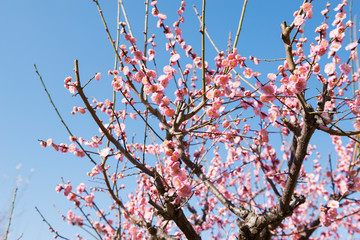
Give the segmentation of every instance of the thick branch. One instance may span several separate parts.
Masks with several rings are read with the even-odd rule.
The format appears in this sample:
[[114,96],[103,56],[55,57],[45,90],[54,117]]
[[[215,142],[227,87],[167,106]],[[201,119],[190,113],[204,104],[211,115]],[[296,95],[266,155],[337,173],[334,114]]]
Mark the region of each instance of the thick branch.
[[290,72],[292,73],[293,72],[295,68],[295,64],[293,59],[292,48],[291,42],[290,35],[291,32],[294,27],[294,25],[287,26],[286,21],[284,21],[281,25],[281,27],[280,27],[282,31],[281,37],[284,43],[285,50],[286,54],[286,60],[288,64]]
[[148,233],[150,237],[149,240],[175,240],[178,238],[174,238],[168,235],[162,228],[158,227],[151,227],[149,228],[148,229]]
[[284,189],[283,190],[283,194],[280,203],[280,207],[279,211],[280,215],[287,215],[287,211],[289,210],[289,204],[293,195],[298,180],[298,176],[304,159],[307,153],[307,148],[310,140],[317,127],[316,121],[313,115],[305,113],[312,110],[311,106],[307,104],[306,109],[303,109],[303,122],[304,124],[302,128],[300,136],[294,136],[294,139],[291,154],[291,160],[289,166],[289,172]]

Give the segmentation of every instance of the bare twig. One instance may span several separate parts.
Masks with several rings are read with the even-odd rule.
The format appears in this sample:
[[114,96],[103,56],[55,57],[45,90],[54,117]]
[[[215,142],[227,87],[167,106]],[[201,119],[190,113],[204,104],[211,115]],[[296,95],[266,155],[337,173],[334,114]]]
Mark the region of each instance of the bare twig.
[[206,0],[203,0],[202,9],[202,78],[203,102],[206,102],[206,89],[205,72],[205,12]]
[[[216,51],[218,53],[221,51],[218,49],[208,33],[207,29],[205,29],[205,33],[208,39],[209,40]],[[200,23],[202,23],[201,17],[198,12],[195,5],[194,4],[193,8],[197,16]]]
[[8,225],[7,226],[5,235],[4,240],[7,240],[10,229],[11,222],[13,214],[13,212],[15,204],[16,197],[18,189],[19,188],[15,188],[13,196],[13,198],[11,206],[10,213],[8,221]]
[[37,207],[35,207],[36,210],[41,217],[44,222],[48,225],[50,231],[55,232],[53,233],[57,236],[56,237],[62,238],[60,239],[70,240],[70,239],[63,236],[58,233],[45,218]]
[[[35,63],[34,65],[35,71],[37,74],[48,97],[50,102],[52,105],[60,120],[63,125],[66,129],[70,136],[74,136],[67,125],[63,119],[51,97],[40,74],[37,68]],[[79,142],[77,139],[76,142],[77,144],[90,160],[92,163],[96,164],[96,162],[92,159],[90,155],[83,147]]]
[[241,30],[244,17],[247,3],[247,0],[244,0],[241,16],[240,18],[238,27],[235,39],[233,46],[233,48],[236,48],[237,46],[238,41]]

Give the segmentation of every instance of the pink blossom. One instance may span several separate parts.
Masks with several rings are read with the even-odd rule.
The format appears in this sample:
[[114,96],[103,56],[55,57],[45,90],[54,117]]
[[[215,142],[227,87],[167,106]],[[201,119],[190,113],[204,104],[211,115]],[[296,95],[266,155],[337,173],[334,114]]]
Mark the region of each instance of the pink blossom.
[[98,82],[99,81],[101,77],[101,73],[96,73],[95,78]]
[[171,160],[173,161],[177,161],[179,158],[179,153],[176,151],[174,151],[171,156]]
[[329,200],[328,204],[326,205],[330,208],[338,208],[339,206],[339,202],[334,200]]
[[162,98],[162,102],[161,105],[164,106],[169,106],[171,101],[170,100],[167,96],[165,96]]
[[324,212],[320,212],[320,222],[326,227],[330,226],[331,224],[331,220]]
[[75,144],[73,143],[71,143],[68,148],[69,153],[70,152],[73,152],[77,150],[75,149],[77,149]]
[[50,137],[46,142],[47,147],[48,146],[51,146],[53,143],[53,141]]
[[270,96],[274,95],[276,90],[275,91],[275,86],[271,84],[267,84],[269,85],[264,85],[266,86],[262,87],[262,90],[265,96]]
[[103,168],[101,166],[97,165],[96,164],[93,168],[91,173],[88,173],[88,176],[94,176],[100,173],[101,172],[103,172]]
[[218,111],[216,109],[212,108],[208,108],[208,110],[206,112],[207,116],[211,118],[218,118],[220,115]]
[[148,51],[149,59],[147,60],[152,61],[154,59],[155,55],[155,50],[153,49],[149,49]]
[[177,194],[181,197],[186,198],[191,196],[192,192],[192,188],[190,184],[185,184],[181,185],[178,189],[177,187]]
[[70,201],[76,201],[77,199],[77,198],[76,194],[75,194],[71,192],[71,194],[70,192],[67,196],[67,199]]
[[344,63],[339,66],[339,67],[342,73],[346,74],[350,74],[351,72],[351,66],[345,63]]
[[75,218],[75,214],[73,213],[71,209],[69,209],[67,214],[68,224],[72,224]]
[[320,72],[320,66],[317,62],[314,66],[313,64],[312,70],[315,75],[319,74]]
[[181,36],[182,32],[181,28],[177,27],[176,27],[174,31],[175,31],[176,35]]
[[40,145],[45,148],[47,146],[45,141],[40,141]]
[[344,48],[347,50],[351,50],[351,51],[355,49],[357,47],[358,43],[356,40],[355,42],[353,42],[349,44]]
[[[123,123],[119,123],[121,124],[115,124],[114,127],[114,132],[116,136],[124,136],[125,134],[126,125]],[[107,151],[111,149],[102,149],[104,150],[104,154],[106,154]]]
[[180,59],[180,55],[176,53],[177,54],[172,55],[171,59],[170,57],[170,62],[175,62],[179,60]]
[[295,27],[298,27],[302,25],[305,21],[304,17],[301,15],[299,15],[295,17],[294,21]]
[[253,75],[253,73],[252,69],[248,68],[244,68],[246,69],[243,71],[243,74],[246,78],[250,79]]
[[75,136],[69,136],[69,140],[72,142],[76,142],[77,141],[77,137]]
[[83,183],[80,183],[77,188],[77,192],[80,194],[85,191],[86,187],[87,186]]
[[293,92],[297,94],[303,91],[306,87],[307,83],[305,78],[301,77],[299,79],[298,77],[296,84],[295,82]]
[[229,67],[234,68],[236,68],[238,64],[238,61],[234,59],[234,60],[229,61]]
[[159,13],[158,16],[161,20],[165,20],[167,17],[165,14]]
[[325,65],[325,67],[324,72],[329,76],[334,74],[335,72],[335,64],[333,63],[329,63]]
[[131,35],[129,34],[125,34],[124,38],[126,39],[124,40],[130,41],[131,37]]
[[229,76],[227,75],[217,75],[214,80],[216,84],[217,84],[221,86],[223,86],[227,85],[227,84],[229,81]]
[[104,158],[108,156],[110,152],[111,149],[109,148],[105,148],[101,150],[100,154],[99,154],[101,158]]
[[337,214],[337,209],[335,208],[330,208],[329,210],[328,208],[327,214],[330,219],[335,219],[338,213]]
[[130,71],[130,70],[128,66],[125,66],[123,69],[123,73],[125,76],[129,75]]
[[144,72],[142,71],[138,71],[135,75],[134,81],[135,79],[135,81],[140,83],[141,81],[142,83],[142,79],[146,76]]
[[269,73],[267,76],[269,80],[274,81],[276,80],[276,74],[272,73]]
[[310,13],[308,12],[312,11],[312,9],[313,5],[310,3],[305,3],[303,6],[303,11],[307,13]]
[[52,144],[52,148],[53,147],[55,151],[59,151],[59,146],[56,144]]
[[161,103],[163,95],[162,93],[153,93],[151,97],[151,99],[155,104],[159,105]]
[[164,115],[168,117],[170,117],[174,116],[175,112],[175,110],[170,108],[168,108],[164,111]]
[[64,153],[68,152],[68,149],[66,144],[62,143],[58,146],[60,146],[60,150],[63,154]]
[[172,33],[166,33],[165,36],[167,39],[171,39],[174,38],[174,34]]
[[94,194],[92,193],[89,195],[84,197],[84,199],[86,203],[86,205],[88,205],[92,206],[94,197]]
[[334,52],[337,52],[341,47],[341,43],[337,42],[333,42],[330,47],[330,50]]
[[71,191],[72,190],[72,186],[69,184],[65,184],[64,187],[64,195],[67,196],[68,196],[68,195]]
[[57,193],[58,191],[58,193],[61,192],[63,189],[63,185],[62,184],[58,184],[55,189]]
[[217,110],[219,110],[220,109],[222,105],[222,101],[218,99],[219,100],[214,101],[212,105],[213,108]]
[[142,52],[143,51],[138,50],[133,53],[135,58],[135,59],[140,60],[146,60]]
[[84,114],[85,114],[85,108],[81,107],[79,107],[78,110],[79,113]]
[[134,120],[138,119],[136,117],[136,114],[134,113],[129,113],[130,118],[134,119]]
[[74,155],[78,157],[84,157],[85,155],[85,153],[81,150],[78,149],[74,151]]

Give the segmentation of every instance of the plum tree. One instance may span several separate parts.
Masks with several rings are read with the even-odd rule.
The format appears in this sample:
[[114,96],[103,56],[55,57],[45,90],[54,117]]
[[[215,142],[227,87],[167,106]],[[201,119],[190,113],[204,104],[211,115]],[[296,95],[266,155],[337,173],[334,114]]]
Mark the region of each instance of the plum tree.
[[[341,238],[343,234],[360,234],[358,192],[360,188],[359,166],[360,98],[358,87],[359,73],[351,63],[358,61],[357,48],[359,40],[352,40],[348,33],[355,26],[346,12],[349,3],[345,0],[339,1],[334,7],[327,3],[321,13],[323,21],[317,24],[315,38],[306,38],[310,30],[305,31],[304,24],[313,21],[313,1],[304,1],[296,11],[292,20],[281,24],[281,40],[284,44],[283,58],[271,72],[265,72],[260,68],[268,62],[253,56],[244,57],[236,48],[247,2],[245,0],[236,37],[225,51],[219,51],[213,60],[205,54],[211,45],[205,48],[205,42],[212,42],[205,26],[205,0],[199,18],[202,47],[198,53],[182,36],[183,29],[194,26],[185,22],[186,2],[182,0],[175,16],[176,21],[170,23],[157,1],[146,1],[144,42],[139,41],[133,34],[126,16],[124,21],[118,20],[120,42],[112,36],[97,0],[93,0],[98,10],[117,60],[114,68],[107,75],[98,73],[86,84],[82,82],[78,60],[74,61],[74,75],[65,79],[65,89],[83,101],[83,106],[74,107],[72,114],[89,114],[100,130],[94,129],[91,140],[70,133],[70,144],[59,144],[50,139],[39,142],[43,147],[52,146],[55,150],[90,159],[94,166],[88,174],[90,178],[101,178],[102,185],[80,184],[76,187],[69,182],[60,183],[56,189],[75,204],[75,210],[70,210],[64,218],[69,224],[81,226],[97,239],[317,239]],[[310,141],[317,132],[326,133],[332,140],[337,159],[320,160],[320,155]],[[85,89],[94,79],[112,87],[113,93],[108,99],[90,101]],[[113,202],[109,209],[97,202],[97,195],[107,193]],[[157,21],[157,27],[162,33],[153,33],[146,18],[149,12]],[[156,44],[159,38],[165,39],[165,50]],[[136,189],[131,189],[130,181],[135,179]],[[66,238],[57,232],[56,237]],[[142,137],[130,137],[135,133]],[[157,62],[165,63],[161,68]]]

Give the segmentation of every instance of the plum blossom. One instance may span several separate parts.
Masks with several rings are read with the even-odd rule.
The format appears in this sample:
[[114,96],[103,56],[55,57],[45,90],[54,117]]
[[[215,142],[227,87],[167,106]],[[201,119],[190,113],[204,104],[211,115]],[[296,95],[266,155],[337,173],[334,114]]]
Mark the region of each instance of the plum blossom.
[[180,59],[180,55],[176,53],[177,54],[172,55],[171,59],[170,57],[170,62],[174,63]]
[[329,76],[334,74],[336,69],[335,68],[335,64],[333,63],[329,63],[325,65],[325,67],[324,72]]
[[355,49],[357,47],[358,43],[356,40],[355,42],[353,42],[349,44],[344,48],[347,50],[351,50],[351,51]]
[[243,70],[243,74],[246,78],[250,79],[253,75],[253,70],[249,68],[245,68],[244,72]]
[[339,202],[334,200],[330,200],[327,205],[329,208],[338,208],[339,206]]
[[99,155],[100,155],[101,158],[104,158],[108,156],[110,152],[111,148],[105,148],[101,150]]
[[100,174],[100,172],[103,172],[103,168],[101,166],[97,165],[95,165],[92,170],[92,172],[87,174],[89,176],[94,176],[98,174]]
[[95,78],[98,82],[99,81],[101,77],[101,73],[96,73]]
[[136,50],[138,51],[134,51],[134,53],[133,53],[136,60],[146,60],[146,59],[143,54],[141,50]]
[[273,96],[275,93],[276,92],[275,85],[271,84],[268,84],[264,86],[263,85],[262,90],[265,96]]
[[77,187],[77,192],[80,194],[85,191],[86,187],[87,186],[83,183],[80,183]]
[[301,15],[299,15],[295,17],[294,21],[295,27],[298,27],[301,26],[304,22],[305,24],[305,20],[303,16]]
[[92,193],[84,197],[84,199],[86,203],[85,205],[88,206],[86,205],[91,206],[93,205],[94,194]]
[[170,117],[174,116],[175,112],[175,110],[170,108],[166,108],[165,112],[164,110],[164,115],[168,117]]
[[297,94],[303,91],[306,87],[307,83],[305,78],[301,77],[299,77],[294,85],[293,92]]
[[218,118],[220,115],[218,111],[216,110],[218,109],[212,108],[208,108],[208,110],[206,112],[207,116],[211,118]]
[[345,63],[344,63],[339,66],[339,67],[342,73],[346,74],[350,74],[351,72],[351,66]]

